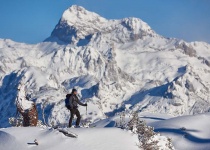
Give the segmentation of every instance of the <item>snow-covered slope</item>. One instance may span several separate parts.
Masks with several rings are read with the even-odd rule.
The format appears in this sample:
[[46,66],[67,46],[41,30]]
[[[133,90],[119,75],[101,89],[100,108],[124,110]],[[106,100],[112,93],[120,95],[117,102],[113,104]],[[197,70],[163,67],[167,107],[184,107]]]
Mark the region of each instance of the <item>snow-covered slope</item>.
[[[99,129],[101,128],[89,129],[72,129],[73,132],[78,134],[80,138],[71,138],[67,137],[61,133],[56,130],[52,130],[40,128],[34,128],[9,128],[0,130],[0,150],[14,150],[14,148],[17,150],[25,150],[29,149],[40,150],[59,150],[57,149],[64,150],[70,148],[70,149],[85,150],[117,150],[115,149],[122,150],[137,150],[139,149],[137,145],[138,140],[137,136],[132,134],[132,133],[115,128]],[[35,139],[38,141],[39,145],[33,144]]]
[[[209,129],[210,121],[210,113],[207,113],[195,115],[190,115],[175,117],[165,114],[142,112],[144,113],[139,113],[139,118],[147,122],[147,125],[154,127],[155,131],[160,133],[163,136],[170,137],[175,148],[175,149],[180,150],[208,150],[210,146],[210,134]],[[118,123],[119,123],[121,118],[118,114],[116,116],[106,119],[101,120],[91,125],[92,126],[99,128],[113,127]],[[125,117],[125,121],[129,121],[132,117],[126,113]]]
[[210,117],[210,113],[206,113],[204,114],[197,115],[191,116],[184,116],[163,120],[159,122],[150,123],[149,125],[154,127],[156,132],[161,132],[163,136],[164,135],[172,138],[172,141],[176,149],[181,150],[191,149],[192,150],[208,150],[210,146],[210,134],[209,130],[210,120],[209,122]]
[[170,38],[165,38],[159,35],[152,30],[149,25],[137,18],[126,18],[119,20],[108,20],[94,13],[88,11],[81,7],[74,5],[65,11],[49,38],[44,42],[33,45],[24,44],[5,39],[0,39],[0,127],[8,126],[8,117],[15,116],[16,111],[14,102],[17,94],[17,88],[19,84],[24,84],[28,96],[32,100],[36,102],[39,112],[39,119],[43,120],[42,107],[45,112],[45,120],[50,124],[63,124],[68,122],[69,114],[64,105],[64,99],[67,92],[70,92],[73,87],[78,89],[82,99],[88,101],[88,116],[85,115],[85,108],[80,108],[83,118],[93,121],[111,116],[125,109],[125,105],[131,107],[128,109],[143,111],[167,113],[172,115],[195,114],[209,111],[210,105],[209,93],[210,85],[210,45],[202,42],[196,42],[188,43],[181,40]]
[[[45,128],[31,127],[25,128],[17,127],[0,129],[0,150],[13,150],[15,146],[16,150],[36,149],[39,150],[45,149],[47,150],[60,149],[65,149],[71,145],[71,149],[85,150],[83,149],[90,150],[108,150],[106,149],[113,150],[135,150],[139,149],[137,145],[139,144],[137,136],[129,131],[120,129],[121,128],[115,128],[116,123],[119,123],[120,116],[115,116],[107,119],[101,120],[91,125],[95,128],[83,128],[77,129],[75,128],[67,129],[78,135],[77,139],[64,136],[63,134],[55,130],[49,128]],[[189,115],[185,116],[173,117],[169,115],[164,114],[140,113],[139,116],[141,120],[145,120],[149,126],[154,127],[155,131],[160,133],[158,141],[160,145],[163,150],[169,150],[164,144],[164,139],[166,136],[171,138],[175,149],[180,150],[208,150],[210,146],[210,134],[209,129],[210,121],[210,113],[208,113],[197,115]],[[37,146],[33,144],[35,139],[38,141],[39,145]],[[130,120],[130,116],[126,114],[126,120]]]

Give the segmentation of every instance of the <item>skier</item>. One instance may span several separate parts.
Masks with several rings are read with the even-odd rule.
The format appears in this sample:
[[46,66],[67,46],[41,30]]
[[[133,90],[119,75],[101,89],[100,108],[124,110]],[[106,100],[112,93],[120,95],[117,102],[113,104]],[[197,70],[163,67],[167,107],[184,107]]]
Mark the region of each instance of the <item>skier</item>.
[[80,113],[78,109],[78,105],[76,104],[78,104],[82,106],[86,106],[87,108],[87,104],[84,104],[80,102],[77,96],[77,91],[76,89],[72,89],[72,91],[71,95],[69,99],[69,103],[71,115],[69,121],[69,127],[73,126],[72,125],[72,122],[75,114],[77,118],[76,123],[76,127],[79,127],[80,122],[81,118],[81,117]]

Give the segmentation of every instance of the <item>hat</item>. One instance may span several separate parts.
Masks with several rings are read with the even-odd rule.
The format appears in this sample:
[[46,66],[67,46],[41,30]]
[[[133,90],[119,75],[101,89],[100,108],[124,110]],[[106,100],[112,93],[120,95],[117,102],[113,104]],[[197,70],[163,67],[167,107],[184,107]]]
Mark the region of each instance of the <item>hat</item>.
[[72,89],[72,93],[77,92],[77,90],[76,89]]

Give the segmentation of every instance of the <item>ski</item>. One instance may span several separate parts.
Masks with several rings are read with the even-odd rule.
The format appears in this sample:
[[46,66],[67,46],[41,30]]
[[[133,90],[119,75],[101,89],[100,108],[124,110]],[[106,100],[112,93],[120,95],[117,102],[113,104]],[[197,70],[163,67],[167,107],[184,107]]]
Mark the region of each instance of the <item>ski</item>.
[[66,128],[60,128],[58,127],[53,129],[57,130],[62,133],[66,136],[73,138],[78,138],[78,135],[68,130],[70,129]]

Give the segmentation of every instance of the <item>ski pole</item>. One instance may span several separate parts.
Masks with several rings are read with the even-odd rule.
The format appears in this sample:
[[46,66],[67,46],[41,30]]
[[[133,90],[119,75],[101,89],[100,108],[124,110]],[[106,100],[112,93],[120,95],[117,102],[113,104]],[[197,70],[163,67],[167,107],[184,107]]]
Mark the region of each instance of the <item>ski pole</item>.
[[86,116],[87,114],[87,105],[86,107]]

